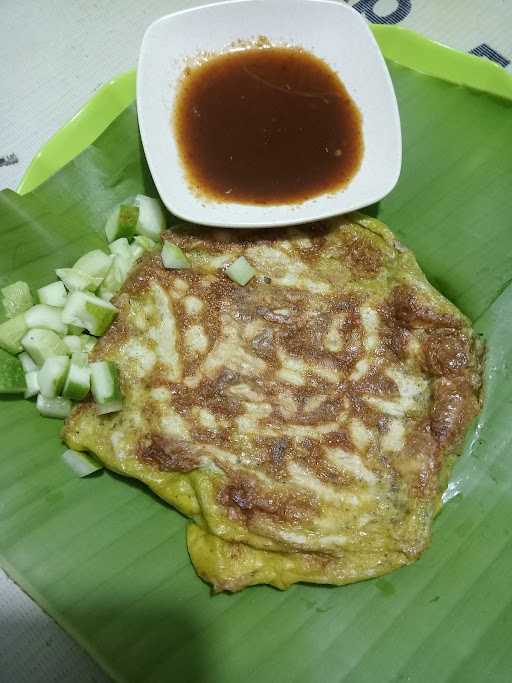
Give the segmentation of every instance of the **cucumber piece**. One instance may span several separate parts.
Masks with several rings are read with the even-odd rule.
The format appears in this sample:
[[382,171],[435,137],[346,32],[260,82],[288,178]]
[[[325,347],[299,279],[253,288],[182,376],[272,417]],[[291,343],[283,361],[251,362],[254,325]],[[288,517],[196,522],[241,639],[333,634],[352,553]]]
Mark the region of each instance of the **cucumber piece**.
[[103,334],[111,324],[118,312],[117,308],[111,304],[92,294],[84,292],[73,292],[69,297],[63,310],[63,322],[81,326],[94,335],[99,336]]
[[121,237],[132,237],[135,233],[137,224],[139,217],[139,207],[129,203],[128,199],[125,203],[121,204],[113,210],[107,220],[105,227],[106,240],[110,243]]
[[88,366],[88,353],[82,352],[74,352],[71,357],[71,362],[76,365],[83,367]]
[[25,319],[24,313],[22,313],[0,324],[0,347],[10,353],[16,354],[22,351],[23,349],[21,341],[28,329]]
[[30,371],[38,370],[38,367],[27,352],[23,352],[18,355],[18,359],[20,362],[25,373],[32,372]]
[[240,256],[229,266],[225,270],[226,275],[232,280],[238,284],[244,286],[256,275],[256,272],[244,256]]
[[183,269],[191,267],[190,261],[179,247],[169,242],[165,242],[161,252],[161,256],[164,267],[168,269]]
[[72,406],[71,401],[62,397],[50,398],[44,397],[40,392],[37,397],[36,407],[40,414],[45,417],[65,419],[70,414]]
[[85,477],[93,473],[103,469],[103,465],[94,458],[87,454],[70,449],[68,449],[61,456],[65,464],[76,474],[80,477]]
[[119,412],[123,407],[121,401],[113,401],[103,404],[96,404],[96,414],[101,415],[106,414],[114,412]]
[[79,352],[82,350],[82,346],[81,341],[79,336],[71,335],[67,335],[62,338],[70,354],[75,352]]
[[39,386],[38,377],[38,370],[31,370],[33,371],[26,372],[25,375],[26,388],[24,394],[24,398],[27,399],[32,397],[38,394],[40,390]]
[[154,249],[158,244],[152,239],[143,235],[136,235],[132,244],[136,244],[142,247],[146,251],[150,251]]
[[56,307],[63,307],[67,298],[67,291],[62,281],[55,281],[37,290],[39,300],[41,304],[45,304]]
[[81,336],[84,331],[83,327],[75,325],[68,325],[68,333],[71,335],[77,336]]
[[122,398],[120,388],[118,370],[114,363],[107,361],[98,361],[90,364],[91,374],[91,388],[94,400],[98,404],[103,406],[115,402],[120,402]]
[[12,318],[30,308],[33,304],[32,296],[28,284],[23,281],[18,281],[1,289],[3,306],[6,314],[8,318]]
[[102,251],[98,249],[88,252],[80,257],[74,265],[73,269],[86,274],[94,278],[103,278],[106,274],[111,264],[112,256],[106,254]]
[[83,334],[80,336],[81,344],[81,348],[82,352],[87,353],[93,350],[97,342],[95,338],[89,335]]
[[55,271],[59,278],[70,292],[81,291],[95,291],[100,285],[102,281],[102,278],[94,277],[73,268],[62,268]]
[[90,370],[88,366],[71,362],[63,388],[62,393],[63,397],[78,401],[79,401],[85,398],[89,392],[90,388]]
[[119,290],[120,290],[128,275],[130,270],[134,263],[134,259],[131,255],[127,258],[119,255],[115,256],[112,264],[98,291],[98,296],[108,303]]
[[42,366],[46,359],[56,356],[67,356],[68,350],[62,339],[53,331],[41,328],[29,330],[21,340],[22,346],[38,366]]
[[0,394],[13,394],[24,393],[26,386],[25,376],[22,365],[16,356],[10,354],[2,349],[0,349]]
[[120,238],[115,241],[109,245],[109,249],[114,256],[120,256],[126,258],[131,258],[131,253],[130,244],[126,238]]
[[135,203],[138,208],[138,220],[136,226],[135,232],[140,235],[153,239],[158,240],[162,231],[164,230],[166,226],[164,213],[160,202],[156,199],[140,194],[135,197]]
[[132,257],[134,261],[135,261],[141,257],[145,252],[144,248],[139,244],[133,242],[130,246],[131,257]]
[[70,363],[68,356],[54,356],[45,360],[44,364],[38,373],[38,381],[41,394],[46,398],[54,398],[60,395],[66,379]]
[[28,329],[40,328],[52,330],[61,335],[66,335],[68,330],[67,326],[62,319],[62,309],[44,304],[37,304],[24,313]]

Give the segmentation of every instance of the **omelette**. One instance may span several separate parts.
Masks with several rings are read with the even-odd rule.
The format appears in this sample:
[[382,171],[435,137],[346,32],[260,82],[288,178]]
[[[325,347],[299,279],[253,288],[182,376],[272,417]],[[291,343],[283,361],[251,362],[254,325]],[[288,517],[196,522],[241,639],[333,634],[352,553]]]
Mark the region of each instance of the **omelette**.
[[[467,318],[428,283],[413,255],[382,222],[356,213],[303,227],[260,231],[222,230],[183,225],[162,235],[189,256],[190,269],[166,270],[157,251],[141,258],[115,301],[120,313],[91,356],[117,363],[124,400],[121,412],[98,416],[92,402],[77,404],[62,432],[70,448],[93,452],[110,470],[139,480],[190,519],[187,531],[188,552],[197,573],[217,591],[237,591],[254,584],[269,584],[283,590],[296,582],[345,584],[384,574],[416,560],[430,543],[432,524],[463,436],[481,405],[482,345]],[[229,279],[223,269],[243,254],[257,274],[244,288]]]

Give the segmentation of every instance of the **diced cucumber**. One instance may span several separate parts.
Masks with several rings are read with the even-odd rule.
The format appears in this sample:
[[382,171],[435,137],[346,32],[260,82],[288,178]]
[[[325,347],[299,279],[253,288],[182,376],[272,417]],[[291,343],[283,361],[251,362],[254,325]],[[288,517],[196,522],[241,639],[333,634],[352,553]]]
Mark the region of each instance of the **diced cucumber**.
[[136,228],[139,216],[139,207],[132,204],[127,199],[127,203],[121,204],[114,209],[107,220],[105,227],[105,233],[108,242],[112,242],[121,237],[132,237],[135,233]]
[[123,406],[121,401],[112,401],[107,403],[101,404],[96,404],[96,414],[101,415],[115,412],[119,412]]
[[24,313],[22,313],[0,324],[0,347],[10,353],[17,354],[23,350],[21,341],[28,329],[25,319]]
[[30,289],[27,283],[23,281],[18,281],[1,289],[3,306],[6,314],[8,318],[12,318],[25,311],[33,305],[33,302]]
[[68,356],[54,356],[45,360],[43,365],[38,374],[38,381],[41,394],[46,398],[54,398],[60,395],[67,375],[70,362]]
[[83,367],[88,366],[88,353],[84,352],[74,352],[71,357],[71,362],[76,365]]
[[81,344],[81,348],[82,352],[88,353],[93,350],[97,342],[95,338],[89,335],[83,334],[80,336]]
[[161,252],[162,261],[165,268],[170,269],[181,269],[190,268],[191,264],[187,257],[179,247],[169,242],[165,242]]
[[70,354],[76,352],[80,352],[82,349],[81,341],[79,336],[71,335],[67,335],[62,338]]
[[23,352],[18,355],[18,359],[20,362],[25,373],[32,372],[30,371],[38,370],[38,366],[34,362],[33,360],[27,352]]
[[103,278],[106,274],[110,266],[112,260],[111,256],[98,249],[89,252],[80,257],[74,265],[73,269],[86,274],[94,278]]
[[92,294],[84,292],[73,292],[69,297],[63,310],[63,321],[66,323],[82,326],[92,334],[99,336],[105,332],[114,319],[118,312],[117,308],[111,304]]
[[52,330],[42,329],[32,329],[25,334],[21,341],[22,346],[38,366],[42,366],[46,359],[56,356],[67,356],[68,350],[62,339]]
[[26,388],[25,376],[22,365],[16,356],[10,354],[2,349],[0,349],[0,394],[8,394],[23,393]]
[[70,414],[72,406],[71,401],[62,397],[50,398],[44,397],[40,392],[37,397],[36,407],[40,414],[46,417],[65,419]]
[[245,286],[256,274],[256,272],[249,262],[245,258],[244,256],[240,256],[229,266],[225,270],[226,275],[232,280],[238,284]]
[[67,298],[67,291],[62,281],[55,281],[37,290],[39,300],[41,304],[45,304],[56,307],[63,307]]
[[133,242],[130,246],[131,255],[134,261],[135,261],[141,257],[145,252],[144,248],[139,244]]
[[134,258],[130,255],[128,259],[122,256],[116,255],[111,266],[98,291],[98,296],[108,302],[112,299],[115,294],[120,290],[126,279],[134,263]]
[[68,325],[68,334],[78,336],[82,335],[83,331],[84,331],[83,327],[75,325]]
[[157,243],[152,239],[143,235],[136,235],[133,242],[132,246],[136,244],[142,247],[146,251],[150,251],[156,247]]
[[62,458],[66,465],[76,474],[80,477],[85,477],[93,473],[103,469],[103,465],[94,458],[87,454],[70,449],[68,449],[62,454]]
[[120,238],[108,245],[112,255],[120,256],[126,258],[131,258],[131,253],[130,244],[126,238]]
[[26,372],[25,375],[26,388],[24,394],[24,398],[28,399],[38,394],[40,389],[39,390],[38,374],[38,370],[31,370],[33,371]]
[[90,388],[90,368],[86,365],[76,364],[71,361],[62,392],[63,397],[78,401],[84,399],[89,392]]
[[100,285],[102,281],[102,278],[94,277],[73,268],[62,268],[55,271],[59,278],[70,292],[81,291],[95,291]]
[[52,330],[61,335],[65,335],[68,330],[67,326],[62,319],[62,309],[57,307],[51,306],[44,304],[37,304],[24,313],[28,329],[40,328]]
[[160,202],[156,199],[140,194],[135,197],[135,203],[138,208],[138,220],[136,226],[136,233],[155,240],[159,239],[161,233],[165,228],[165,216]]
[[113,362],[105,361],[98,361],[90,364],[91,374],[91,388],[94,399],[97,404],[102,405],[108,404],[114,402],[120,402],[122,398],[120,388],[118,371],[116,366]]

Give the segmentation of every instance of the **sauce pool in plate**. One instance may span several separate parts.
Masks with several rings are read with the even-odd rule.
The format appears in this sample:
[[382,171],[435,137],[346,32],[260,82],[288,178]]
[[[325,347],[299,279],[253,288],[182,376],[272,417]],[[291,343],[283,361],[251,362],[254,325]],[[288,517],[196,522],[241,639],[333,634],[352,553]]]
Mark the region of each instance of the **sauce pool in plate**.
[[263,205],[299,203],[325,193],[335,192],[348,184],[359,168],[363,153],[362,122],[360,112],[337,75],[326,63],[301,48],[267,47],[239,50],[215,56],[200,64],[186,68],[177,92],[173,117],[174,135],[188,181],[199,195],[217,201]]

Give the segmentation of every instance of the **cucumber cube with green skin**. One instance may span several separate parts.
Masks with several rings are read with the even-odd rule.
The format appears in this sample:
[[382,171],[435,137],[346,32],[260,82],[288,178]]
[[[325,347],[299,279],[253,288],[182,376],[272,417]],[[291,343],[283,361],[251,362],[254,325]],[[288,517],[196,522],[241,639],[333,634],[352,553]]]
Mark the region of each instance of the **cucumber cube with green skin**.
[[3,306],[6,314],[8,318],[12,318],[29,309],[33,304],[32,296],[28,284],[23,281],[18,281],[1,289]]
[[157,242],[150,238],[143,235],[136,235],[133,241],[133,244],[136,244],[142,247],[146,251],[151,251],[157,246]]
[[120,402],[122,398],[120,387],[118,369],[114,363],[107,361],[98,361],[90,364],[91,374],[91,389],[95,402],[100,405],[109,404],[113,402]]
[[105,227],[105,233],[108,242],[112,242],[121,237],[131,237],[135,234],[137,223],[139,216],[139,208],[135,205],[126,203],[118,206],[114,209],[107,220]]
[[37,304],[25,312],[25,320],[29,329],[40,328],[52,330],[58,334],[62,335],[66,335],[68,330],[67,326],[62,319],[62,309],[57,307],[51,306],[44,304]]
[[22,313],[0,324],[0,347],[9,353],[16,354],[22,351],[23,349],[21,341],[28,329],[24,313]]
[[81,352],[88,353],[93,350],[97,342],[97,340],[89,335],[85,334],[80,335],[81,347]]
[[111,264],[112,256],[106,254],[98,249],[89,252],[80,257],[74,265],[73,269],[86,274],[94,278],[103,278],[106,274]]
[[90,370],[88,366],[71,362],[63,388],[62,393],[63,397],[76,401],[79,401],[85,398],[89,392],[90,388]]
[[71,357],[71,362],[76,365],[83,367],[88,366],[88,353],[86,352],[80,351],[82,352],[74,352]]
[[38,394],[40,390],[39,386],[38,377],[38,370],[33,370],[25,373],[25,377],[26,387],[24,394],[24,398],[27,399],[32,397]]
[[70,414],[72,407],[71,401],[62,397],[50,398],[45,397],[40,393],[37,397],[36,407],[40,414],[46,417],[64,419]]
[[60,395],[66,379],[70,362],[68,356],[56,356],[46,359],[38,374],[38,381],[40,392],[45,398],[54,398]]
[[141,245],[134,242],[130,246],[131,255],[134,260],[135,261],[141,257],[145,252],[144,248]]
[[18,355],[18,359],[22,366],[25,373],[31,372],[38,369],[38,367],[30,356],[27,352],[23,352]]
[[79,477],[85,477],[93,473],[103,469],[103,465],[90,455],[70,449],[68,449],[62,454],[62,458],[66,465]]
[[67,335],[63,337],[63,340],[68,349],[69,353],[80,352],[82,349],[81,341],[79,336],[71,335]]
[[55,281],[37,290],[39,300],[41,304],[45,304],[56,307],[63,307],[67,298],[67,291],[62,281]]
[[32,329],[25,334],[21,341],[22,346],[38,366],[42,366],[46,359],[56,356],[64,356],[68,354],[68,350],[62,339],[52,330],[42,329]]
[[16,356],[10,354],[2,349],[0,349],[0,394],[17,394],[24,393],[26,389],[26,385],[25,374],[22,365]]
[[113,256],[120,256],[128,259],[131,255],[131,251],[129,241],[125,238],[120,238],[109,244],[109,248]]
[[257,273],[244,256],[239,256],[231,265],[226,268],[225,272],[228,277],[238,284],[245,286]]
[[108,303],[121,288],[125,281],[134,263],[134,259],[130,251],[128,257],[121,256],[116,254],[111,266],[98,291],[98,296]]
[[190,261],[179,247],[169,242],[165,242],[161,252],[161,256],[164,267],[168,269],[183,269],[191,267]]
[[93,335],[98,336],[104,334],[118,313],[118,309],[111,304],[92,294],[84,292],[73,292],[69,297],[63,310],[63,321],[68,324],[80,325]]
[[135,203],[138,208],[139,213],[135,231],[138,234],[154,240],[158,240],[162,232],[166,226],[165,216],[160,202],[153,198],[140,194],[135,197]]
[[102,278],[94,277],[73,268],[62,268],[55,271],[60,280],[64,283],[68,291],[72,292],[79,291],[95,291],[100,285],[102,281]]

